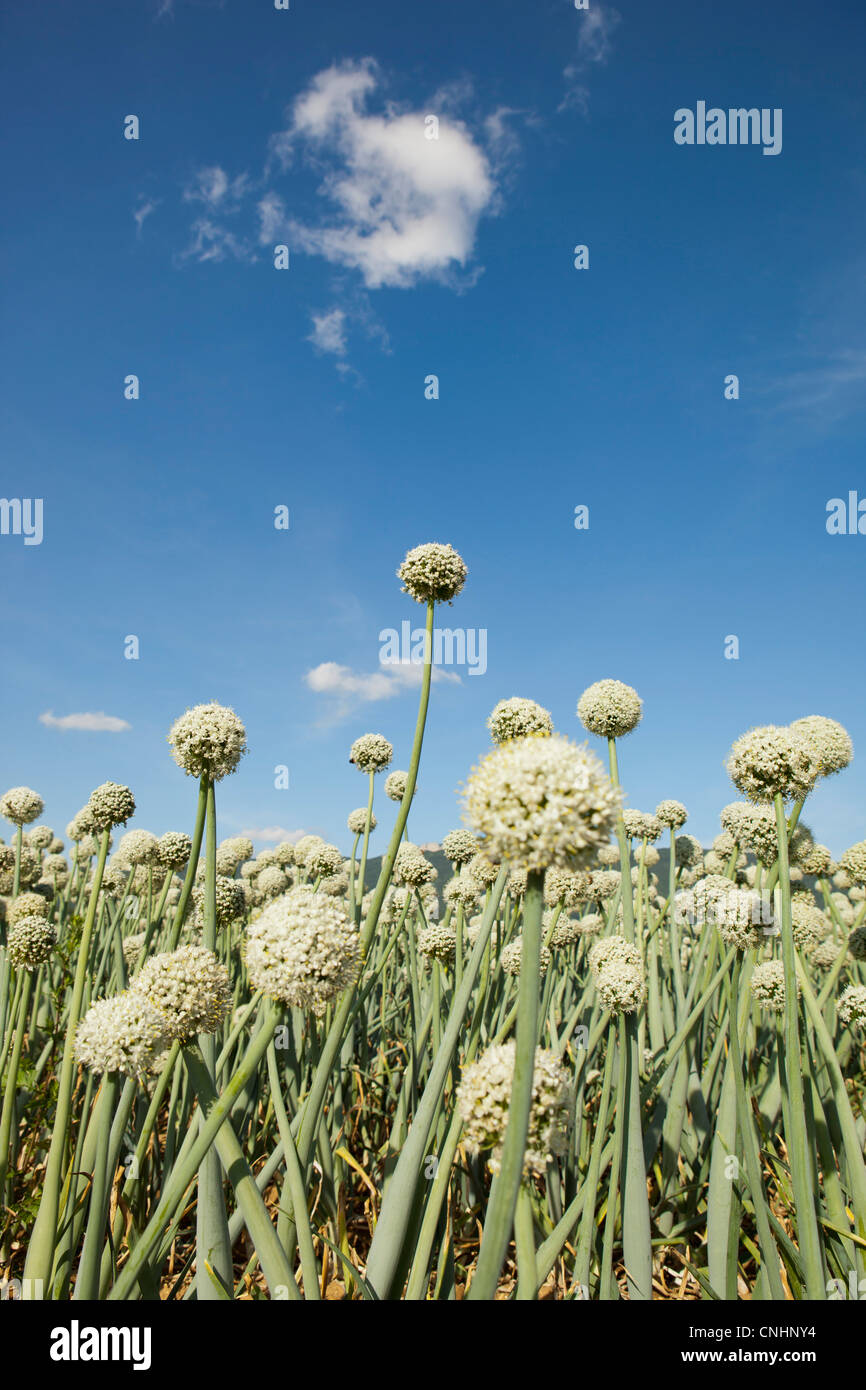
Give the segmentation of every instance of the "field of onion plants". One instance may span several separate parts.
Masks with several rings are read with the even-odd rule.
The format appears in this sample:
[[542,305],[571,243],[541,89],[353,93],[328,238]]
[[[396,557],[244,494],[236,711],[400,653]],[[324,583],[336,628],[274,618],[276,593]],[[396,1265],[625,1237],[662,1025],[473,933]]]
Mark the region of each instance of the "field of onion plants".
[[[602,678],[579,696],[573,739],[531,698],[502,699],[488,718],[489,746],[470,772],[441,849],[452,876],[441,875],[408,834],[430,698],[434,610],[461,594],[467,569],[452,547],[432,542],[410,551],[398,571],[405,593],[425,608],[428,640],[416,730],[405,771],[393,770],[391,742],[371,732],[351,745],[363,804],[348,815],[351,857],[312,834],[254,855],[250,841],[217,837],[219,785],[245,754],[246,732],[237,712],[213,702],[181,714],[167,737],[172,758],[195,783],[188,827],[156,835],[134,827],[134,790],[110,781],[96,788],[60,839],[43,823],[43,796],[20,786],[0,797],[9,843],[0,843],[0,1031],[4,1090],[0,1123],[0,1273],[9,1297],[62,1300],[734,1300],[825,1300],[866,1285],[866,1173],[864,1146],[866,842],[853,844],[836,863],[807,827],[810,790],[851,762],[851,738],[836,721],[816,715],[746,731],[729,752],[732,795],[710,849],[686,832],[687,810],[662,783],[653,811],[627,809],[629,735],[640,739],[641,698],[628,684]],[[369,834],[377,818],[391,837],[375,876],[368,864]]]

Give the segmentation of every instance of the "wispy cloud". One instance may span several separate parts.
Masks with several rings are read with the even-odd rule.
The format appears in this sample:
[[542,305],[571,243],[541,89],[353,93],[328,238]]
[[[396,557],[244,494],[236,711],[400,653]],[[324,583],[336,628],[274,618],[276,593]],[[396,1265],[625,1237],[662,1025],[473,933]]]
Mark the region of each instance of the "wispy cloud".
[[619,12],[610,6],[604,6],[594,1],[589,9],[578,12],[579,24],[576,58],[563,69],[566,89],[558,108],[559,112],[576,109],[586,116],[588,110],[590,91],[585,79],[592,67],[606,63],[612,50],[612,36],[621,19]]
[[141,195],[138,206],[133,210],[133,218],[136,224],[137,230],[137,236],[141,237],[142,227],[144,222],[156,209],[159,205],[160,200],[155,200],[147,198]]
[[131,728],[130,724],[121,718],[109,715],[104,712],[91,712],[73,713],[59,717],[54,715],[50,710],[38,716],[39,721],[46,726],[65,730],[74,730],[94,732],[120,732]]
[[245,172],[231,179],[219,165],[200,167],[182,193],[184,201],[202,203],[209,209],[231,214],[239,210],[243,199],[249,188],[249,176]]
[[866,384],[866,350],[851,349],[836,352],[829,361],[795,371],[777,380],[769,389],[769,395],[777,397],[773,409],[790,413],[819,413],[827,419],[837,419],[864,405],[864,388]]
[[334,308],[322,314],[312,314],[313,330],[307,340],[313,344],[317,351],[343,357],[346,352],[346,312],[339,308]]

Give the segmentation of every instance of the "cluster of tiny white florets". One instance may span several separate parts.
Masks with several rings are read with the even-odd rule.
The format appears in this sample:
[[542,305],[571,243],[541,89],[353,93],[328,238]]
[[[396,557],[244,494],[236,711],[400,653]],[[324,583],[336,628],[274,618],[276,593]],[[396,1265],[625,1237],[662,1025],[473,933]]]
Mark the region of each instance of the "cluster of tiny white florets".
[[57,941],[57,928],[42,914],[31,913],[27,915],[17,917],[8,927],[7,946],[9,960],[15,969],[30,969],[39,965],[49,957]]
[[456,953],[456,930],[437,923],[428,926],[417,933],[416,942],[418,953],[430,959],[436,959],[443,963],[449,963],[454,960]]
[[596,856],[599,863],[606,866],[618,865],[620,861],[620,853],[618,844],[606,844],[600,848]]
[[593,684],[584,691],[577,705],[577,714],[586,729],[593,734],[608,738],[622,737],[636,728],[642,716],[642,701],[633,688],[617,680],[605,679]]
[[591,873],[589,895],[591,901],[600,902],[610,899],[618,892],[621,884],[621,874],[619,870],[608,869],[606,870],[596,870]]
[[793,721],[790,727],[809,747],[818,765],[821,775],[828,776],[841,771],[851,762],[853,755],[853,746],[850,736],[842,725],[836,721],[822,716],[809,716]]
[[674,851],[675,859],[675,864],[684,868],[689,868],[701,863],[703,856],[703,850],[699,841],[689,834],[683,834],[675,837]]
[[622,814],[627,837],[631,839],[644,839],[650,842],[656,840],[661,836],[663,827],[657,816],[632,809],[625,809]]
[[726,765],[728,773],[737,789],[750,801],[756,803],[770,803],[778,793],[784,800],[801,799],[807,795],[819,774],[819,765],[808,742],[789,727],[769,725],[754,728],[741,736],[733,745]]
[[599,996],[605,1008],[612,1013],[631,1013],[638,1010],[646,997],[646,984],[640,952],[637,947],[618,935],[602,938],[589,951],[588,961]]
[[409,550],[396,575],[402,581],[402,590],[419,603],[451,602],[462,590],[467,574],[467,568],[461,557],[450,544],[426,543]]
[[460,828],[449,832],[444,836],[441,846],[442,851],[450,862],[458,864],[464,864],[470,861],[479,851],[479,844],[477,838],[467,829]]
[[830,934],[831,928],[823,912],[816,906],[794,900],[791,905],[792,925],[794,941],[798,949],[804,952],[810,952]]
[[446,903],[457,905],[469,910],[477,905],[480,894],[479,883],[464,869],[445,883],[443,891],[443,896]]
[[550,908],[562,903],[567,910],[589,899],[591,892],[591,875],[585,871],[571,871],[554,867],[546,871],[544,887],[544,901]]
[[298,886],[271,903],[247,929],[245,952],[246,965],[252,986],[285,1003],[303,1008],[322,1006],[354,982],[361,966],[357,931],[341,904],[331,897],[315,893],[308,886]]
[[49,853],[44,859],[42,868],[46,877],[54,878],[55,877],[67,876],[69,872],[69,867],[63,854],[59,853]]
[[306,835],[299,838],[294,845],[294,862],[296,866],[303,867],[305,862],[306,857],[313,848],[318,845],[322,845],[326,842],[320,836],[314,835]]
[[409,842],[403,842],[399,847],[394,858],[393,875],[395,883],[416,887],[431,881],[435,876],[435,867],[427,860],[418,846]]
[[255,878],[255,888],[267,898],[277,897],[289,887],[289,880],[283,870],[278,864],[266,866]]
[[[515,977],[520,975],[522,958],[522,936],[518,936],[503,949],[500,956],[500,965],[505,973]],[[550,950],[542,944],[540,950],[539,966],[540,970],[540,978],[544,978],[551,964],[552,958]]]
[[169,831],[162,835],[158,841],[157,852],[159,862],[164,866],[171,869],[176,869],[181,867],[189,861],[192,845],[190,837],[182,832]]
[[408,773],[402,770],[394,770],[385,778],[384,789],[387,797],[396,802],[400,802],[405,798],[408,782]]
[[130,1077],[140,1077],[153,1068],[168,1044],[167,1019],[142,993],[130,988],[123,993],[100,1001],[92,1005],[79,1024],[75,1041],[75,1056],[84,1066],[95,1072],[119,1072]]
[[677,923],[701,926],[705,924],[715,925],[726,944],[744,950],[759,945],[762,935],[775,931],[775,920],[772,902],[751,890],[739,888],[723,875],[709,874],[690,888],[677,894],[674,901],[674,916]]
[[131,970],[137,961],[146,938],[146,931],[139,931],[123,938],[122,945],[122,950],[127,969]]
[[866,985],[856,984],[847,987],[837,999],[837,1014],[844,1023],[866,1026]]
[[231,986],[228,971],[213,953],[201,946],[183,945],[173,951],[160,953],[148,960],[133,981],[131,989],[145,997],[164,1017],[166,1035],[173,1040],[184,1042],[199,1034],[215,1033],[221,1026],[227,1014],[231,1000]]
[[216,702],[198,704],[189,709],[175,721],[168,736],[173,759],[188,775],[218,781],[235,771],[243,755],[247,752],[245,726],[233,710]]
[[[347,819],[347,828],[354,835],[360,835],[364,833],[367,823],[367,808],[361,807],[351,812]],[[375,829],[377,823],[375,815],[371,813],[370,820],[370,830]]]
[[534,734],[547,736],[553,732],[553,723],[551,713],[534,701],[519,697],[513,697],[499,701],[487,719],[487,727],[494,742],[500,744],[509,740]]
[[88,804],[78,812],[68,824],[66,828],[67,837],[75,843],[91,833],[96,829]]
[[[227,860],[233,861],[235,869],[245,861],[252,858],[254,850],[253,843],[248,837],[241,836],[225,838],[219,845],[218,852],[223,854]],[[294,847],[289,846],[290,853]]]
[[54,839],[54,832],[50,827],[42,825],[37,825],[30,830],[23,833],[23,837],[24,841],[37,851],[44,851],[51,845]]
[[[586,918],[581,920],[568,916],[563,913],[559,918],[549,938],[550,946],[556,949],[562,949],[574,945],[585,935],[590,934],[601,929],[602,919],[595,914],[588,914]],[[586,922],[592,924],[592,929],[588,932]]]
[[393,756],[393,746],[384,736],[370,733],[359,737],[352,745],[350,752],[350,762],[363,772],[372,773],[381,773],[390,763]]
[[333,845],[324,844],[313,847],[305,857],[304,866],[310,878],[315,879],[322,877],[327,877],[340,872],[343,864],[343,858],[339,849]]
[[829,969],[834,965],[840,953],[840,946],[834,939],[828,938],[819,942],[810,953],[810,960],[813,965],[821,969]]
[[[216,927],[225,927],[244,913],[247,904],[242,881],[217,874],[215,883]],[[202,882],[193,887],[193,898],[199,921],[203,920],[205,911],[206,887]]]
[[135,814],[135,800],[129,787],[111,782],[107,782],[94,789],[86,806],[91,827],[95,831],[103,831],[125,823]]
[[866,926],[860,926],[850,933],[848,940],[848,949],[853,958],[860,960],[866,960]]
[[[511,870],[508,876],[506,884],[508,893],[514,898],[520,898],[524,896],[526,892],[528,879],[528,874],[526,869],[517,867]],[[545,886],[546,886],[547,877],[546,875]]]
[[155,836],[145,830],[137,829],[126,832],[121,838],[114,854],[118,862],[132,866],[141,865],[152,865],[157,862],[158,854],[158,842]]
[[477,852],[468,862],[465,866],[465,872],[473,880],[481,891],[487,888],[496,880],[499,871],[497,866],[484,852]]
[[469,777],[464,797],[467,819],[481,836],[484,851],[495,863],[505,859],[535,872],[552,866],[577,867],[588,863],[597,849],[608,842],[620,803],[620,794],[607,777],[599,760],[587,749],[574,744],[560,734],[543,737],[531,736],[499,745],[480,762]]
[[866,884],[866,840],[855,844],[845,850],[839,862],[842,868],[854,883],[862,885]]
[[680,801],[668,799],[660,802],[656,808],[655,815],[661,821],[663,825],[675,829],[680,828],[686,821],[688,817],[687,809]]
[[823,877],[827,875],[832,861],[831,851],[825,846],[815,842],[800,859],[800,867],[808,874],[818,877]]
[[[783,1012],[785,1007],[785,979],[783,963],[777,960],[769,960],[758,964],[754,967],[749,983],[752,995],[761,1006],[771,1012]],[[796,989],[799,996],[799,981]]]
[[[490,1046],[477,1061],[465,1065],[457,1094],[457,1104],[463,1122],[466,1145],[470,1153],[487,1153],[490,1170],[497,1173],[510,1110],[515,1060],[515,1042]],[[568,1073],[557,1055],[540,1047],[536,1049],[533,1073],[530,1121],[524,1160],[524,1173],[543,1172],[553,1157],[564,1152],[571,1106],[571,1085]]]
[[44,803],[41,797],[32,789],[25,787],[17,787],[9,790],[0,797],[0,815],[12,823],[21,826],[28,824],[38,819],[44,809]]
[[50,905],[43,893],[33,892],[25,892],[19,894],[9,905],[7,912],[7,920],[10,924],[29,916],[38,916],[47,918],[50,911]]

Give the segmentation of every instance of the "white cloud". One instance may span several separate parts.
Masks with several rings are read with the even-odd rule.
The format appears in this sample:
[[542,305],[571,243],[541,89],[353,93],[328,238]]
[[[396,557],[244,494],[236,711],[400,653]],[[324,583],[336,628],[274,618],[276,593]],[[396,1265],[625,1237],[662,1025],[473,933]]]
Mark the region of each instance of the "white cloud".
[[142,226],[147,217],[152,214],[159,205],[159,200],[153,200],[145,198],[142,196],[138,206],[132,214],[137,226],[137,235],[141,235]]
[[92,712],[74,713],[59,717],[55,716],[50,710],[39,716],[39,721],[48,727],[98,732],[118,732],[132,728],[128,722],[118,717],[108,715],[103,712]]
[[183,201],[200,202],[210,209],[217,209],[222,213],[229,213],[237,211],[248,189],[248,175],[243,173],[230,180],[225,171],[219,166],[208,166],[197,170],[191,183],[183,191]]
[[346,351],[346,312],[339,308],[334,308],[320,315],[312,313],[313,331],[307,338],[319,352],[332,353],[340,357],[344,356]]
[[191,239],[184,251],[180,253],[178,260],[194,259],[201,263],[208,262],[220,262],[229,257],[242,261],[253,261],[257,259],[255,252],[245,239],[237,237],[220,224],[206,216],[196,220],[191,227]]
[[294,844],[309,832],[303,829],[289,830],[276,825],[261,827],[250,827],[244,828],[239,832],[240,836],[256,841],[271,843],[277,843],[288,842]]
[[593,65],[606,63],[612,49],[612,36],[621,19],[619,12],[611,7],[602,6],[594,0],[591,8],[580,12],[580,26],[577,45],[577,58],[563,69],[566,86],[565,94],[558,108],[560,112],[571,109],[578,109],[583,115],[587,115],[590,94],[584,80],[587,70]]
[[298,148],[313,156],[325,173],[319,190],[336,208],[335,216],[315,224],[291,221],[292,244],[335,264],[360,271],[367,288],[410,287],[425,277],[443,279],[457,267],[465,267],[473,252],[479,218],[494,203],[495,185],[486,155],[460,120],[441,117],[437,139],[426,139],[425,111],[399,113],[389,106],[376,115],[367,110],[368,101],[378,84],[374,62],[367,60],[332,67],[318,74],[292,107],[289,126],[271,140],[271,151],[285,169]]
[[[350,667],[333,662],[325,662],[307,672],[304,678],[309,689],[332,698],[334,705],[329,723],[347,717],[358,705],[390,699],[420,686],[423,673],[423,662],[408,662],[381,663],[377,671],[367,673],[354,671]],[[457,671],[446,671],[434,665],[432,672],[432,681],[463,684]]]
[[258,202],[257,211],[260,219],[259,242],[263,245],[274,241],[286,225],[286,216],[285,209],[282,199],[275,193],[269,192]]

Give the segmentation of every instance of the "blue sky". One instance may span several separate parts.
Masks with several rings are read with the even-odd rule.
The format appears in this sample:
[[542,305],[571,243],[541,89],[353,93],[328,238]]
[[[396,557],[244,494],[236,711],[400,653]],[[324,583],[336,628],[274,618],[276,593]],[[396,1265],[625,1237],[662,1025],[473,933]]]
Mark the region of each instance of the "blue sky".
[[[364,778],[347,762],[350,743],[364,731],[384,732],[406,767],[417,705],[412,681],[379,667],[380,631],[424,618],[394,577],[406,549],[427,539],[452,542],[470,568],[465,590],[439,624],[487,631],[486,673],[450,667],[436,683],[411,835],[434,841],[459,822],[458,786],[488,744],[484,719],[497,700],[518,693],[548,706],[560,731],[583,739],[574,706],[587,684],[610,675],[636,686],[644,701],[644,723],[621,749],[628,803],[644,810],[673,795],[690,807],[689,830],[708,842],[733,791],[723,767],[731,742],[748,727],[818,713],[843,721],[855,742],[855,764],[820,788],[804,818],[835,853],[866,834],[866,657],[862,640],[866,535],[828,536],[826,502],[865,489],[866,292],[863,57],[866,14],[853,0],[708,6],[527,0],[345,3],[157,0],[43,6],[9,0],[3,18],[4,169],[3,497],[44,499],[43,543],[1,535],[4,785],[33,785],[59,831],[101,780],[130,783],[146,829],[189,828],[196,790],[169,758],[166,731],[187,706],[216,698],[246,721],[251,754],[219,790],[220,833],[316,831],[346,847],[345,815],[364,800]],[[674,144],[674,112],[698,104],[783,110],[783,151]],[[128,728],[71,729],[40,719],[105,714]],[[290,269],[274,269],[274,245],[289,246]],[[140,400],[123,399],[127,374],[140,377]],[[739,375],[740,399],[723,399],[727,374]],[[274,789],[275,765],[289,766],[289,790]],[[589,269],[573,268],[575,245],[589,246]],[[139,116],[139,140],[123,139],[128,114]],[[272,525],[279,504],[291,510],[288,532]],[[124,659],[124,638],[138,636],[140,659]],[[724,659],[727,635],[739,637],[739,660]],[[589,529],[574,529],[577,505],[589,506]],[[424,399],[428,375],[439,377],[439,399]]]

